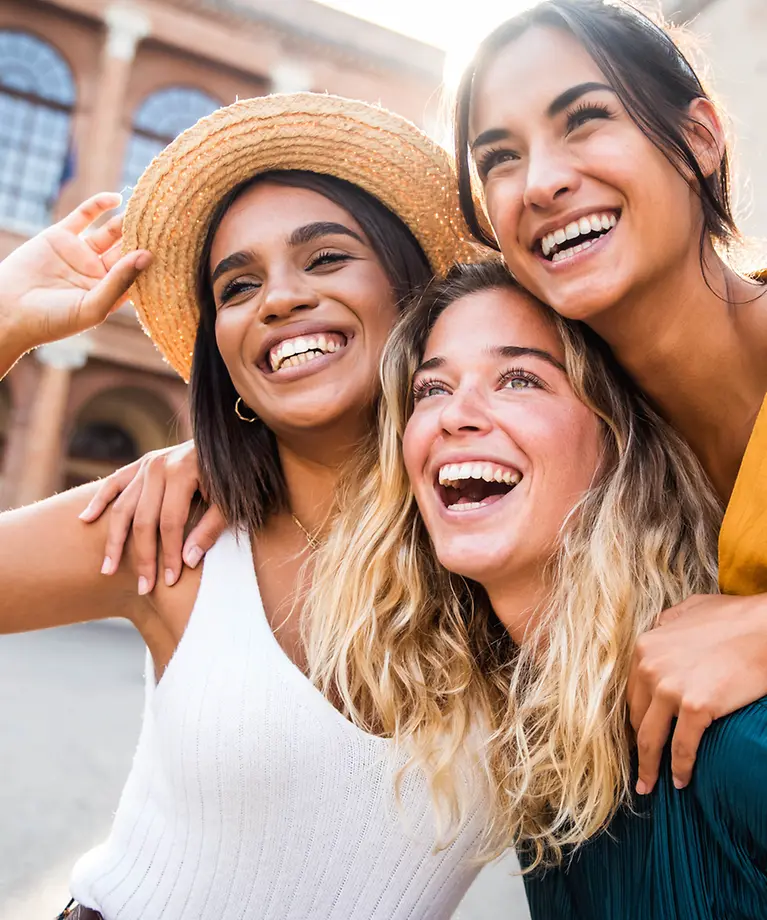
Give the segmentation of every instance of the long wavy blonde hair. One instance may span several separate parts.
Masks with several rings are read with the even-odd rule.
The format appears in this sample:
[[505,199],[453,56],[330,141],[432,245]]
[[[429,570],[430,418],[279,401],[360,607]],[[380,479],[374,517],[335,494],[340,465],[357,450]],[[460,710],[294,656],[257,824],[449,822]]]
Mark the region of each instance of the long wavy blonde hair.
[[[488,859],[512,845],[524,845],[529,868],[562,858],[563,848],[578,845],[604,828],[629,792],[631,739],[624,700],[630,659],[638,635],[652,626],[660,612],[694,593],[716,592],[716,539],[722,510],[694,454],[621,372],[602,342],[583,325],[562,319],[521,290],[499,262],[458,268],[405,314],[389,342],[383,360],[383,391],[377,444],[367,448],[339,495],[341,514],[317,563],[306,635],[312,678],[362,729],[391,737],[410,752],[409,769],[416,765],[425,771],[437,808],[440,832],[448,839],[466,817],[469,806],[456,765],[476,733],[482,734],[485,793],[489,808],[482,852]],[[563,522],[557,549],[541,574],[551,588],[537,627],[546,638],[516,646],[497,620],[482,589],[440,567],[414,500],[402,460],[402,435],[412,409],[411,382],[432,326],[444,308],[469,293],[508,288],[543,311],[563,339],[566,370],[575,394],[601,419],[602,461],[598,479]]]

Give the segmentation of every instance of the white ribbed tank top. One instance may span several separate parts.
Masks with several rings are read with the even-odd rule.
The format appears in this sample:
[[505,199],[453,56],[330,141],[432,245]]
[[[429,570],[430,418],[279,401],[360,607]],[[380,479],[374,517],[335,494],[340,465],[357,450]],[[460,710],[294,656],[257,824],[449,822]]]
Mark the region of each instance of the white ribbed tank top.
[[415,774],[406,779],[399,809],[393,794],[390,742],[364,733],[346,720],[287,657],[273,635],[263,610],[248,539],[226,533],[206,556],[198,596],[184,635],[158,686],[154,685],[152,661],[147,660],[147,688],[143,725],[133,764],[108,839],[79,860],[72,874],[71,891],[79,902],[100,911],[107,920],[304,920],[323,917],[338,920],[448,919],[477,872],[473,859],[480,825],[476,821],[467,826],[448,849],[435,853],[430,799],[423,779]]

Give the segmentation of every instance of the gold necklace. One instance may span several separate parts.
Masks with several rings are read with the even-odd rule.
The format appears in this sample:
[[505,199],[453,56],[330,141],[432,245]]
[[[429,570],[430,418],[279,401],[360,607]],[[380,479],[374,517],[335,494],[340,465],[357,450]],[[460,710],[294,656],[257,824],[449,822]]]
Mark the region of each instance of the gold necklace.
[[301,530],[305,537],[309,546],[313,550],[317,550],[320,545],[316,537],[311,534],[304,526],[295,514],[291,512],[291,516],[293,521],[300,530]]

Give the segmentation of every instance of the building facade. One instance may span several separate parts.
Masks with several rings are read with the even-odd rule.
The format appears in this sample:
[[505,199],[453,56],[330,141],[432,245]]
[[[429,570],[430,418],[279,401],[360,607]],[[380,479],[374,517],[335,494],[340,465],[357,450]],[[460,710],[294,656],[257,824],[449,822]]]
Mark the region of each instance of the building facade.
[[[436,124],[437,96],[444,61],[441,51],[307,0],[31,0],[0,0],[0,258],[89,195],[104,189],[128,193],[147,164],[179,132],[224,103],[269,92],[307,90],[335,93],[381,103],[427,128]],[[95,331],[43,348],[23,358],[0,385],[0,507],[16,506],[102,475],[148,451],[191,436],[185,386],[164,363],[140,329],[131,308],[125,306]]]

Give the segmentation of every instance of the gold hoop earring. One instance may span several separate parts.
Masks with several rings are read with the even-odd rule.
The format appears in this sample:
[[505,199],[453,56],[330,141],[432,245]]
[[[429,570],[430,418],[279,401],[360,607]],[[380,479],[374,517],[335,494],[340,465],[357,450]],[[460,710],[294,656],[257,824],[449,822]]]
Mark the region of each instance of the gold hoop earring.
[[258,420],[258,416],[255,414],[250,418],[243,415],[240,410],[240,403],[242,402],[242,398],[238,397],[235,403],[235,412],[238,418],[247,423],[252,423]]

